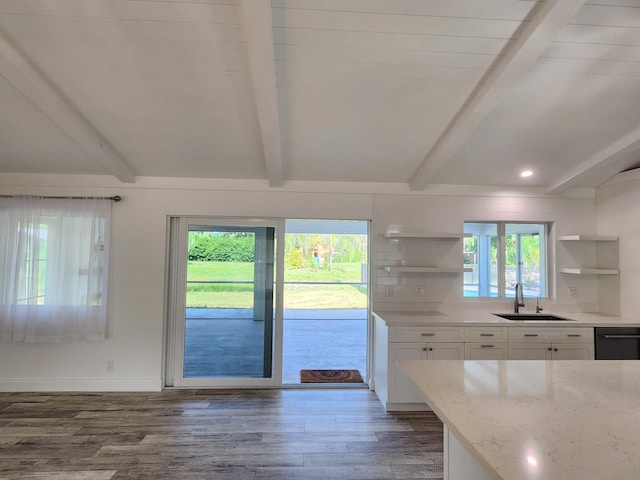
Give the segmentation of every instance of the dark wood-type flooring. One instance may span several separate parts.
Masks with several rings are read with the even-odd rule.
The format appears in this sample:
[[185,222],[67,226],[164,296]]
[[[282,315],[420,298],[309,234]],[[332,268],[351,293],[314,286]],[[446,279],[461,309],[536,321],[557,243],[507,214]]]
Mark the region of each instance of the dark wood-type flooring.
[[120,480],[271,479],[275,480],[442,479],[442,425],[432,413],[386,414],[373,393],[365,389],[331,389],[304,390],[169,390],[157,393],[110,393],[74,394],[0,393],[0,478],[4,480]]

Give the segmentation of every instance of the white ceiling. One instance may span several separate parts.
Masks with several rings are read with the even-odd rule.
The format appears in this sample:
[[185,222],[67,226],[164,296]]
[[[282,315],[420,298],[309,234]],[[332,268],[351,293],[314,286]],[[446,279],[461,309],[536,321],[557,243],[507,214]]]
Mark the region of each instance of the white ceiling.
[[[552,192],[569,187],[596,187],[619,172],[640,165],[640,0],[132,0],[0,0],[0,172],[97,174],[112,175],[125,182],[135,182],[137,176],[264,179],[275,188],[293,180],[407,183],[415,191],[433,184],[537,186]],[[536,171],[528,180],[517,175],[525,166]]]

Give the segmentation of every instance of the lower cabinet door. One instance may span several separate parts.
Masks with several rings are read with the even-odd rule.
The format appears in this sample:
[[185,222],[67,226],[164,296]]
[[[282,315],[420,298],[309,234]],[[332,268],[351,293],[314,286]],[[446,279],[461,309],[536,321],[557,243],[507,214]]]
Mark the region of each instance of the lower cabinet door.
[[551,344],[552,352],[552,360],[594,360],[594,346],[591,344]]
[[432,360],[465,360],[465,352],[464,343],[460,342],[461,343],[431,343],[427,344],[427,359]]
[[509,358],[508,343],[497,342],[495,343],[465,343],[465,360],[505,360]]
[[509,354],[508,358],[514,360],[549,360],[552,358],[551,345],[548,343],[538,343],[533,342],[529,343],[509,343]]
[[426,359],[427,347],[425,343],[389,343],[389,365],[390,369],[389,382],[389,401],[392,403],[425,403],[424,398],[411,379],[399,368],[397,362],[405,360],[422,360]]

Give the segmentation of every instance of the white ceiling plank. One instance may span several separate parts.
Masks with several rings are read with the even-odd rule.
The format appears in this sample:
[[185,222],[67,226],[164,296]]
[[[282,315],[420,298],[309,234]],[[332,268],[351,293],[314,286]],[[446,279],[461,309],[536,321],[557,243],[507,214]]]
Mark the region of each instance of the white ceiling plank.
[[496,55],[431,52],[424,52],[401,50],[379,49],[357,49],[320,46],[278,45],[274,48],[277,60],[329,63],[345,62],[355,64],[400,65],[453,68],[482,69],[486,71],[495,59]]
[[546,188],[547,193],[558,193],[574,185],[580,180],[596,170],[628,157],[635,152],[640,152],[640,127],[639,127],[606,147],[570,170],[557,181],[550,185]]
[[408,181],[412,190],[421,190],[431,183],[437,174],[488,114],[493,110],[500,100],[530,68],[559,31],[563,27],[572,19],[586,0],[547,0],[522,29],[517,39],[513,42],[486,77],[470,95]]
[[281,187],[283,183],[282,145],[277,96],[272,14],[270,3],[260,0],[242,0],[242,8],[244,15],[249,54],[257,111],[261,134],[269,184],[273,187]]
[[319,30],[299,28],[286,28],[278,27],[273,29],[275,45],[319,46],[340,48],[381,49],[423,52],[461,53],[499,55],[505,47],[505,39],[472,37],[440,36],[425,34],[412,34],[369,32],[355,32],[345,31],[338,34],[330,30]]
[[60,94],[58,90],[30,64],[23,54],[16,49],[4,34],[0,31],[0,75],[4,76],[12,85],[26,97],[59,127],[70,136],[73,140],[108,172],[124,183],[135,183],[136,174],[130,166],[124,159],[83,115],[78,111],[76,107]]
[[410,34],[450,35],[462,37],[480,37],[510,39],[521,24],[521,20],[502,20],[478,18],[457,18],[403,15],[379,14],[368,12],[338,12],[334,11],[283,9],[273,8],[274,27],[286,28],[290,25],[294,25],[299,28],[354,32],[376,32]]
[[426,1],[406,0],[324,0],[320,3],[316,0],[272,0],[272,7],[303,10],[366,13],[372,13],[382,15],[401,15],[447,17],[468,18],[485,18],[509,20],[523,20],[528,14],[531,6],[536,0],[517,1],[509,0],[430,0]]

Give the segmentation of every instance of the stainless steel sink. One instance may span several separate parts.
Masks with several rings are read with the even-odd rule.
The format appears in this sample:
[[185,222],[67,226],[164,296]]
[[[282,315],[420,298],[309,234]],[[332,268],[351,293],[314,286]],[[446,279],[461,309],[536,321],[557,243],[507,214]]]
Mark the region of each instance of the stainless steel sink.
[[527,314],[505,313],[494,313],[493,315],[499,316],[499,317],[514,321],[573,321],[573,320],[553,315],[545,314]]

